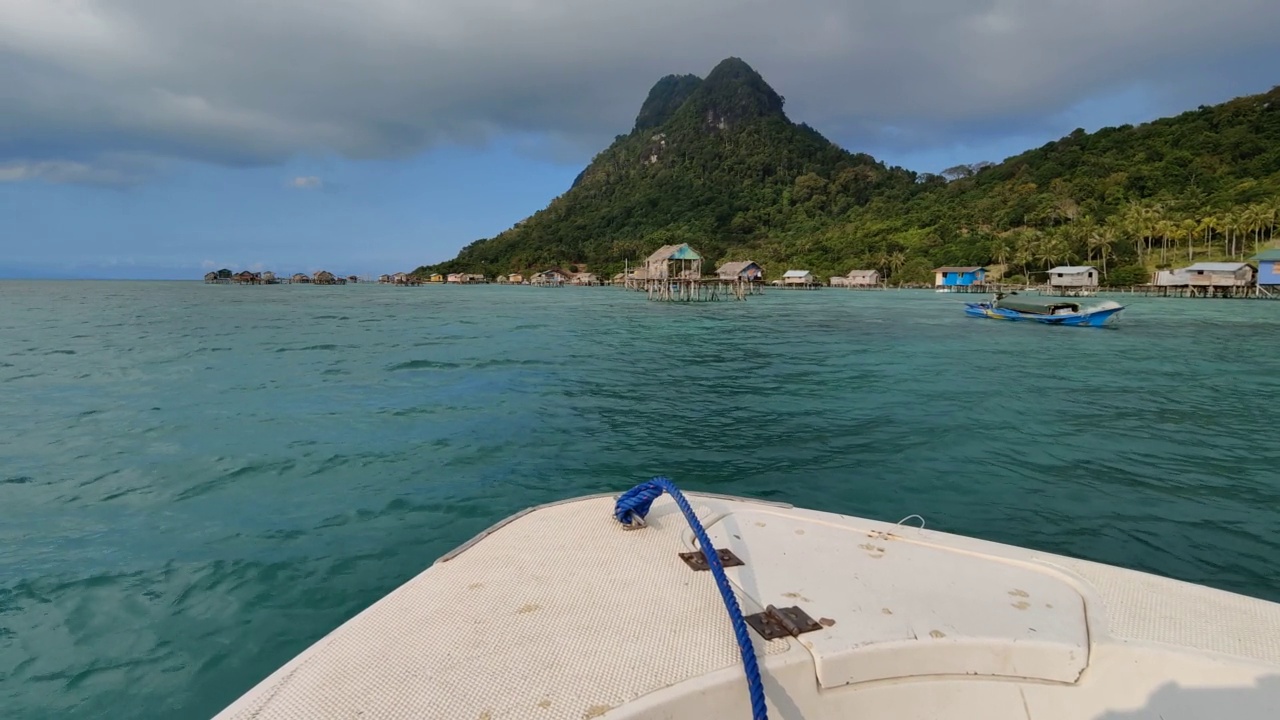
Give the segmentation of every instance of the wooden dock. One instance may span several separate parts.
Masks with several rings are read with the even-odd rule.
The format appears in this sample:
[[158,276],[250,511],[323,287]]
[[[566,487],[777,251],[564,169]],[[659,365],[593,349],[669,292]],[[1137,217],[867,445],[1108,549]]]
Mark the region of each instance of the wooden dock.
[[632,289],[645,292],[648,299],[655,301],[688,302],[709,302],[723,300],[744,300],[750,295],[762,292],[756,283],[710,279],[675,278],[677,279],[649,279],[636,281],[628,286]]
[[1205,285],[1175,286],[1140,285],[1122,289],[1114,289],[1109,291],[1141,295],[1147,297],[1195,298],[1215,299],[1245,299],[1280,300],[1280,289],[1266,286],[1211,286]]

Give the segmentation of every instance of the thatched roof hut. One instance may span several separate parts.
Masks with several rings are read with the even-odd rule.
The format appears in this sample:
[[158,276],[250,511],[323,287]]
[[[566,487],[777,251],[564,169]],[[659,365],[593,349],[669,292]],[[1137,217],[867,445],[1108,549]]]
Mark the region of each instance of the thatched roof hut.
[[763,268],[753,260],[727,262],[717,269],[718,279],[725,280],[759,281],[763,279]]
[[332,273],[326,270],[322,270],[314,274],[314,283],[327,285],[332,284],[336,284],[336,276]]
[[298,283],[307,284],[311,283],[311,279],[308,275],[301,273],[296,273],[291,276],[291,283]]
[[204,274],[204,281],[207,283],[216,283],[218,279],[217,273],[212,271]]
[[275,284],[277,282],[277,278],[273,271],[265,271],[261,274],[260,278],[263,283]]
[[667,245],[658,249],[647,258],[645,264],[650,279],[700,279],[702,272],[703,257],[686,243],[675,245]]

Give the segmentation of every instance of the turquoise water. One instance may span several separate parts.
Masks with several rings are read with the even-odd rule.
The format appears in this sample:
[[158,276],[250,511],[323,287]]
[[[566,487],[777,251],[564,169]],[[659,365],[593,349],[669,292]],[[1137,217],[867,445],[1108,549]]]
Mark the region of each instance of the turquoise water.
[[1280,601],[1280,444],[1275,431],[1280,401],[1280,303],[1133,299],[1116,330],[1054,328],[965,318],[958,297],[925,292],[776,292],[741,303],[665,306],[610,288],[207,286],[200,283],[0,282],[0,714],[7,718],[197,718],[211,715],[310,643],[497,519],[529,505],[585,493],[619,491],[656,473],[668,474],[685,488],[763,497],[894,521],[918,512],[935,528],[1104,561]]

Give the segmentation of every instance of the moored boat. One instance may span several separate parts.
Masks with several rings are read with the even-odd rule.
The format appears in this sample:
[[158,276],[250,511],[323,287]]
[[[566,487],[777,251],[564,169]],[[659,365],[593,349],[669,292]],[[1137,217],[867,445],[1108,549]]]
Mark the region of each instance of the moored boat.
[[1101,327],[1116,320],[1125,306],[1113,301],[1105,301],[1086,307],[1080,303],[1061,300],[1035,300],[999,293],[990,302],[965,303],[965,311],[967,315],[992,319],[1037,322],[1057,325]]
[[1158,720],[1274,720],[1280,707],[1280,604],[1092,562],[929,530],[756,500],[705,494],[682,495],[665,479],[657,478],[619,497],[591,496],[529,509],[483,532],[313,645],[224,710],[218,720],[306,718],[502,718],[834,719],[873,717],[973,720]]

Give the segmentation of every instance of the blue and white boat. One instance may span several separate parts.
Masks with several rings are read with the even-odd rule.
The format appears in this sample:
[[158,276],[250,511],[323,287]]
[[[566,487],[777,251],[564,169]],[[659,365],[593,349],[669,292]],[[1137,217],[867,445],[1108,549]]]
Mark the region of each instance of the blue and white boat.
[[1055,325],[1101,327],[1117,319],[1124,306],[1113,301],[1105,301],[1089,307],[1083,307],[1080,303],[1061,300],[1047,301],[1038,301],[1009,296],[999,292],[991,302],[965,303],[965,313],[970,316],[1002,320],[1031,321]]

